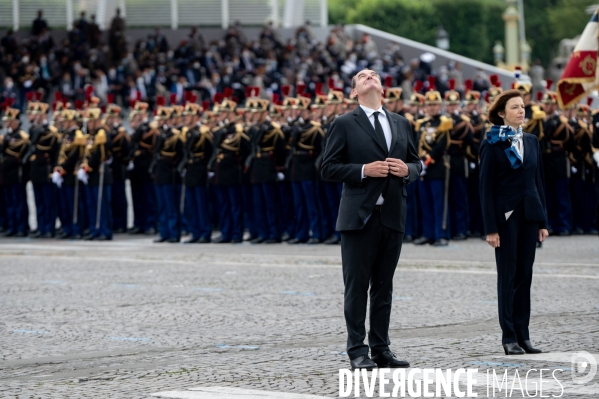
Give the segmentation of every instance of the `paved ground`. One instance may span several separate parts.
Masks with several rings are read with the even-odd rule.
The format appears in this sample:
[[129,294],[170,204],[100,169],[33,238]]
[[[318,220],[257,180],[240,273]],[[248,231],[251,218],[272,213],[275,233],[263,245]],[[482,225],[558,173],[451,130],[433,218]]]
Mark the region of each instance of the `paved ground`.
[[[215,245],[151,244],[150,239],[122,235],[112,242],[97,243],[52,240],[0,239],[0,398],[149,398],[162,391],[161,397],[196,398],[241,397],[231,393],[198,395],[218,388],[191,390],[200,387],[240,388],[337,398],[339,387],[339,368],[347,368],[339,246]],[[571,353],[582,350],[595,354],[599,353],[599,239],[593,236],[551,238],[537,254],[533,284],[532,340],[551,354],[504,358],[496,314],[495,268],[492,249],[479,239],[453,244],[446,248],[404,246],[396,274],[391,325],[392,348],[400,357],[407,358],[415,368],[479,368],[483,374],[486,369],[526,371],[531,368],[566,369],[558,375],[565,388],[564,397],[599,397],[599,376],[586,385],[573,385],[569,374]],[[486,397],[483,387],[478,387],[479,397]],[[543,393],[559,395],[559,389]]]

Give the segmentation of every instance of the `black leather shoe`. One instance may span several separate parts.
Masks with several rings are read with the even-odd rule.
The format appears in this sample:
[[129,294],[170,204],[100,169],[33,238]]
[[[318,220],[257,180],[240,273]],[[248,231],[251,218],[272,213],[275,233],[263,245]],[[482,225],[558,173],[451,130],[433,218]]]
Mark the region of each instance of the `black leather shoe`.
[[571,235],[570,231],[566,230],[563,231],[557,234],[559,236],[569,236]]
[[17,233],[13,236],[20,238],[27,237],[27,233],[23,232],[19,232]]
[[97,237],[96,236],[94,240],[99,241],[108,241],[112,240],[112,237],[110,237],[103,235],[101,235]]
[[526,353],[533,354],[542,353],[542,350],[538,349],[534,347],[530,340],[527,340],[523,341],[518,343],[518,344]]
[[242,239],[240,238],[236,238],[238,239],[233,239],[232,238],[231,243],[242,243]]
[[411,365],[407,361],[398,359],[392,352],[388,350],[372,357],[372,361],[376,363],[379,368],[407,368]]
[[362,369],[371,370],[377,367],[376,363],[371,360],[368,356],[360,356],[358,357],[350,360],[350,365],[351,363],[352,370],[358,369]]
[[162,243],[167,241],[167,238],[164,238],[160,237],[152,241],[155,243]]
[[38,231],[35,232],[29,235],[30,238],[40,238],[42,234]]
[[82,236],[80,234],[77,234],[69,236],[66,238],[73,240],[78,240],[82,239]]
[[199,240],[199,238],[193,238],[193,237],[188,240],[184,242],[184,244],[188,244],[197,243]]
[[264,238],[258,237],[255,238],[251,240],[250,239],[250,243],[254,244],[258,244],[261,243],[265,241]]
[[70,235],[66,233],[63,232],[63,233],[57,235],[57,238],[60,239],[65,239],[70,238]]
[[543,244],[542,242],[538,241],[537,240],[536,247],[537,248],[542,248]]
[[332,236],[325,240],[324,243],[324,244],[329,245],[335,245],[339,243],[340,241],[340,240],[336,235],[332,235]]
[[125,232],[125,229],[121,228],[116,229],[114,230],[114,234],[121,234]]
[[130,234],[141,234],[142,232],[140,228],[138,227],[134,227],[127,232]]
[[288,241],[289,244],[296,244],[303,243],[303,241],[302,241],[297,238],[294,238]]
[[307,244],[320,244],[321,242],[321,240],[316,238],[310,238],[307,242]]
[[143,233],[146,235],[155,235],[157,233],[155,228],[150,228]]
[[437,247],[444,246],[448,246],[448,242],[449,243],[447,239],[441,238],[433,243],[433,246]]
[[222,236],[215,238],[213,241],[213,243],[218,243],[216,244],[223,243],[230,243],[231,241],[232,240],[227,240],[223,239],[223,237]]
[[83,239],[87,241],[90,241],[95,239],[95,237],[91,235],[85,235]]
[[169,243],[179,243],[180,241],[180,239],[178,238],[170,238],[166,241]]
[[420,245],[431,244],[432,242],[432,240],[428,238],[425,237],[421,237],[413,241],[413,244],[416,245]]
[[468,237],[481,237],[482,234],[478,231],[474,230],[476,231],[469,232]]
[[516,342],[512,343],[503,344],[504,351],[506,355],[521,355],[525,353],[525,352]]
[[279,243],[282,241],[278,239],[268,239],[263,242],[266,244],[272,244]]
[[576,235],[583,235],[584,233],[583,229],[577,228],[571,232],[573,233],[571,234]]
[[203,244],[204,243],[209,243],[212,241],[208,238],[203,237],[198,239],[197,243]]
[[52,238],[55,236],[52,233],[48,232],[46,233],[45,233],[41,235],[40,234],[40,238]]
[[286,232],[281,236],[281,240],[284,241],[289,241],[291,238],[291,236],[287,233]]
[[453,237],[453,240],[458,241],[462,241],[467,239],[467,236],[465,234],[461,234],[461,233]]
[[414,239],[411,235],[407,235],[405,236],[404,236],[402,240],[404,244],[405,243],[410,243],[414,241]]

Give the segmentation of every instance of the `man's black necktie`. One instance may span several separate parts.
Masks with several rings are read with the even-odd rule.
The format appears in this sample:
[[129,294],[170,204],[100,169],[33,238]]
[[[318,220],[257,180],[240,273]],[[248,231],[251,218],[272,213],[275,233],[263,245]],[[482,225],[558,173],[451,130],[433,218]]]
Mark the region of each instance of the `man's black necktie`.
[[[387,144],[384,132],[381,124],[378,118],[380,112],[378,111],[373,112],[375,123],[374,122],[375,127],[375,130],[377,134],[382,141],[383,145],[387,148]],[[387,192],[389,187],[389,183],[390,179],[386,177],[382,192],[382,197],[386,199]]]

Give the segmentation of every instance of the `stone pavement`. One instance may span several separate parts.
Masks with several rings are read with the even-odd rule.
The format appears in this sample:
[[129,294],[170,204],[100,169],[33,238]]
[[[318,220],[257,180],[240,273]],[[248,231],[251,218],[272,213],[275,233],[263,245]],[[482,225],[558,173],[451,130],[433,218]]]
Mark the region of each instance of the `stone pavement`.
[[[250,397],[258,391],[298,394],[337,398],[339,391],[339,369],[348,367],[342,303],[343,289],[339,246],[276,245],[152,244],[150,239],[121,235],[111,242],[92,242],[1,238],[0,248],[0,398],[147,398],[158,397],[191,398]],[[479,368],[479,384],[487,369],[524,373],[531,368],[564,369],[557,374],[564,385],[564,398],[599,397],[599,376],[583,386],[571,383],[571,353],[584,350],[596,356],[599,351],[599,238],[589,236],[551,237],[537,254],[533,282],[531,331],[533,342],[550,353],[539,356],[504,357],[496,311],[496,277],[493,250],[479,239],[453,243],[447,248],[404,246],[394,281],[394,297],[390,332],[393,350],[416,368]],[[486,397],[484,386],[476,386],[480,397]],[[543,395],[560,395],[555,386]]]

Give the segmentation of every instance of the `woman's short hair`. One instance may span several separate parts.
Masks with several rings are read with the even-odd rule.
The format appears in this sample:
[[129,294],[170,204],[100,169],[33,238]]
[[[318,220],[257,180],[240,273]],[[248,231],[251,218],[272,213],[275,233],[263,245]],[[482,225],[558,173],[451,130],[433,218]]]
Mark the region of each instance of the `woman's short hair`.
[[493,103],[488,110],[488,117],[491,122],[495,125],[504,125],[503,117],[499,116],[499,112],[505,112],[506,103],[511,99],[515,97],[523,98],[521,91],[514,89],[503,92],[496,97]]

